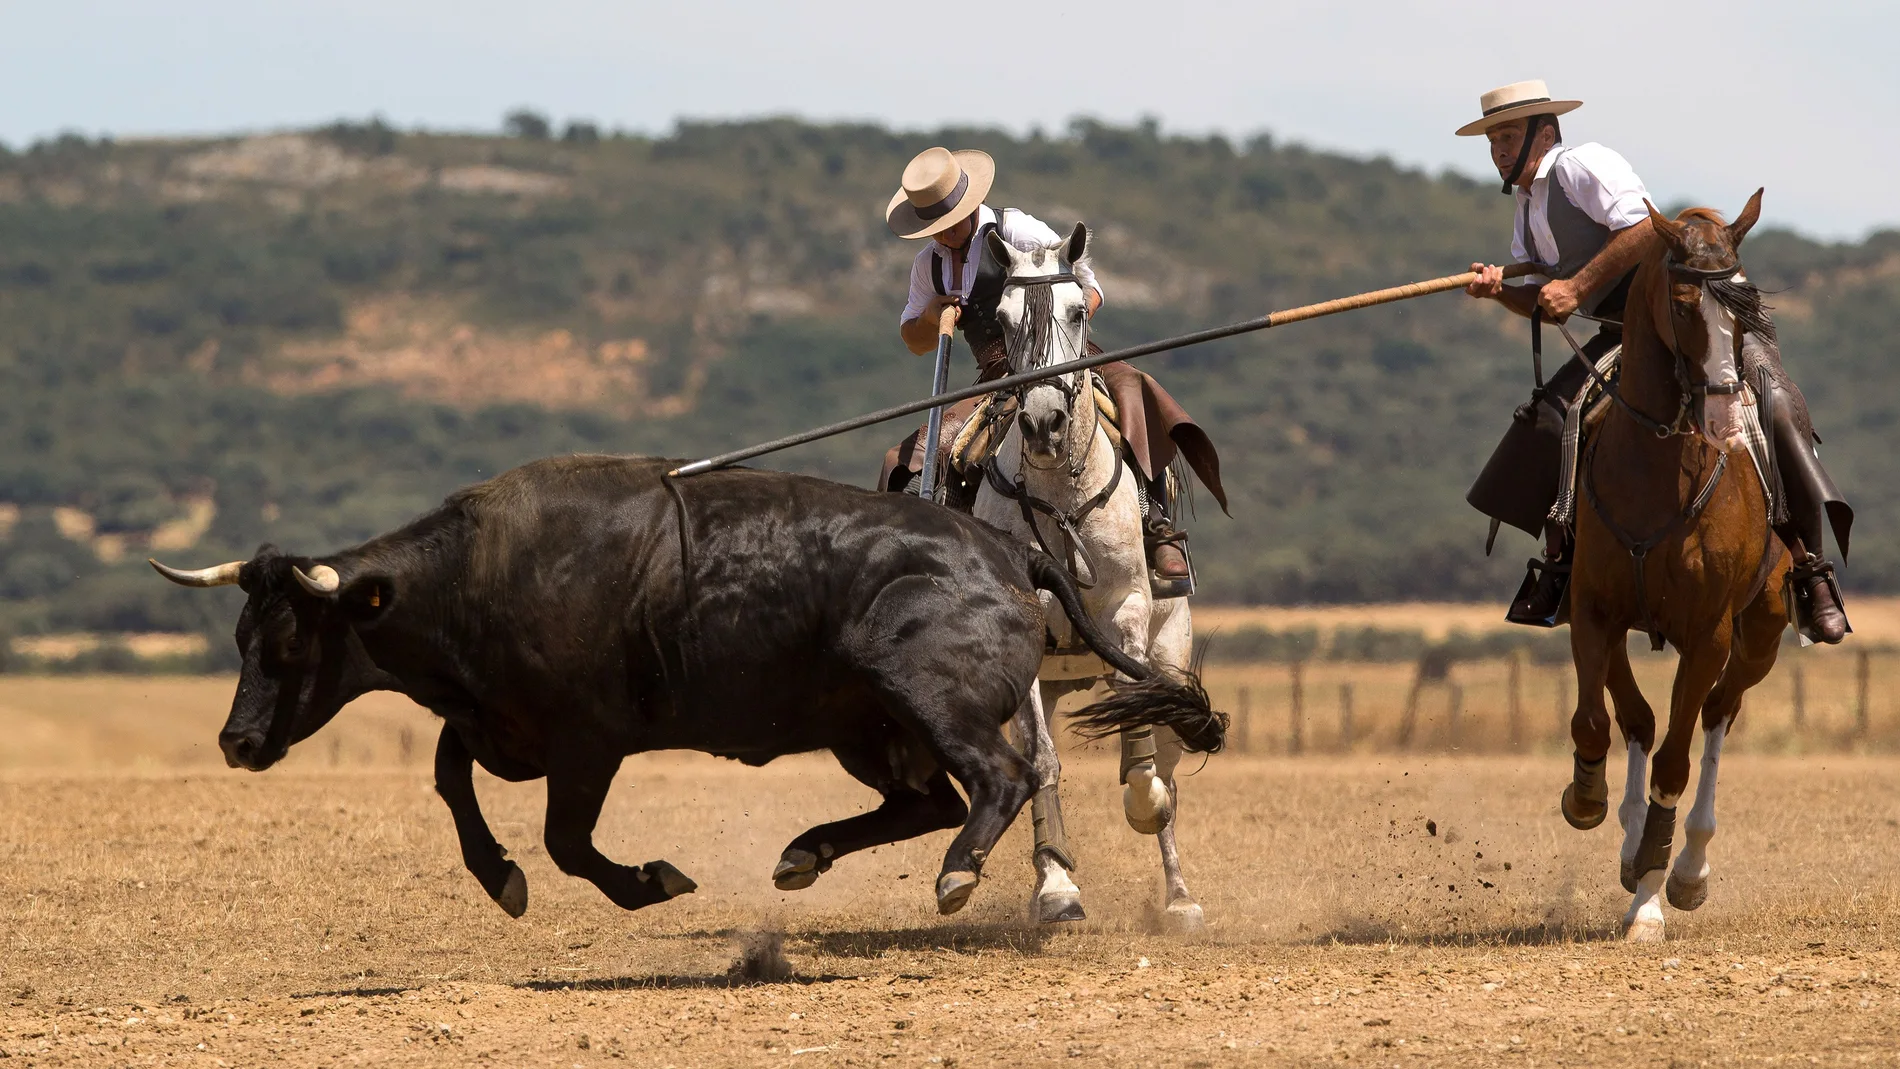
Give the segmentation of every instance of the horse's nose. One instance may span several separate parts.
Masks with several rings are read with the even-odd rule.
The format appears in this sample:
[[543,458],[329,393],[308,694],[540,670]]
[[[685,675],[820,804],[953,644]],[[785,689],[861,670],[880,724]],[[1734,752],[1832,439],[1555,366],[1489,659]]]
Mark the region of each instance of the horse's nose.
[[1052,450],[1062,439],[1068,419],[1067,413],[1060,409],[1052,409],[1039,416],[1026,411],[1020,414],[1019,421],[1023,435],[1028,441]]
[[219,735],[219,744],[229,767],[236,768],[252,768],[262,747],[263,741],[261,737],[253,733],[238,733],[226,732]]

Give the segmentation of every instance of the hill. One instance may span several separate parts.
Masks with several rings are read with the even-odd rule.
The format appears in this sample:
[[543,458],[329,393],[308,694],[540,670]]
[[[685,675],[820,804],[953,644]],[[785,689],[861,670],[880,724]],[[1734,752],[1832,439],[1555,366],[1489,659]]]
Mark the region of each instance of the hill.
[[[1257,138],[1242,144],[1081,122],[1057,138],[960,129],[918,134],[784,121],[681,125],[666,137],[488,137],[401,133],[374,123],[242,139],[108,143],[66,138],[0,157],[0,595],[14,630],[207,631],[226,649],[232,604],[159,585],[136,563],[150,548],[189,562],[247,556],[262,540],[316,553],[368,536],[434,504],[449,489],[539,455],[571,449],[700,455],[918,395],[930,371],[894,335],[911,246],[884,231],[880,209],[908,155],[935,142],[986,148],[1000,164],[995,203],[1019,205],[1058,225],[1088,220],[1109,300],[1095,333],[1109,347],[1507,257],[1509,204],[1491,187]],[[1521,538],[1483,558],[1483,524],[1462,493],[1529,383],[1524,323],[1454,295],[1367,311],[1148,359],[1222,446],[1235,518],[1203,509],[1193,528],[1208,601],[1257,602],[1502,598],[1530,544]],[[1900,322],[1900,233],[1835,245],[1769,230],[1748,241],[1749,272],[1775,295],[1788,364],[1814,403],[1832,469],[1859,506],[1863,535],[1846,579],[1858,590],[1900,591],[1900,555],[1890,537],[1900,500],[1890,441],[1900,384],[1884,353]],[[883,448],[906,429],[892,425],[771,459],[784,467],[868,484]]]

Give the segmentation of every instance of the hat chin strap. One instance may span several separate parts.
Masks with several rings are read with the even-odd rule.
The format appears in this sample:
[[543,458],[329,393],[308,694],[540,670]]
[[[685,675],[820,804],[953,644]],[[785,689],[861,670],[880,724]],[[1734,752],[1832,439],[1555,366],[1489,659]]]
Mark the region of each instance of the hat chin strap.
[[1539,114],[1529,116],[1525,137],[1510,176],[1504,180],[1500,192],[1507,195],[1512,193],[1527,165],[1531,156],[1536,138],[1541,131],[1546,116]]

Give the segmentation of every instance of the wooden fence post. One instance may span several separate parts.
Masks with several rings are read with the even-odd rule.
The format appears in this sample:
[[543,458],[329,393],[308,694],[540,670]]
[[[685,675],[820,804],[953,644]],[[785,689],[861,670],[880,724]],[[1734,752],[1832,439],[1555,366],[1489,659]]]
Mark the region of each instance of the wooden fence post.
[[1798,731],[1804,729],[1806,714],[1806,693],[1804,664],[1798,658],[1792,666],[1792,708],[1793,728]]
[[1296,659],[1290,663],[1291,686],[1291,698],[1289,714],[1288,755],[1300,755],[1303,751],[1304,695],[1303,678],[1304,660]]
[[1251,693],[1249,687],[1242,685],[1238,691],[1233,730],[1235,738],[1235,748],[1238,752],[1245,753],[1250,751],[1249,734],[1249,725],[1251,713]]
[[1453,749],[1458,749],[1460,742],[1464,692],[1461,683],[1454,682],[1449,685],[1447,728],[1449,746]]
[[1352,682],[1342,682],[1339,688],[1339,748],[1342,753],[1350,753],[1354,738],[1354,690]]
[[1521,672],[1524,654],[1521,649],[1512,652],[1509,659],[1507,684],[1508,728],[1510,746],[1513,751],[1521,750],[1523,745],[1523,721],[1521,697]]
[[1857,650],[1856,665],[1856,723],[1855,728],[1857,737],[1864,739],[1868,737],[1870,729],[1870,656],[1866,649]]
[[399,760],[400,764],[406,766],[410,764],[413,756],[414,744],[414,736],[412,728],[405,726],[400,730],[398,737]]

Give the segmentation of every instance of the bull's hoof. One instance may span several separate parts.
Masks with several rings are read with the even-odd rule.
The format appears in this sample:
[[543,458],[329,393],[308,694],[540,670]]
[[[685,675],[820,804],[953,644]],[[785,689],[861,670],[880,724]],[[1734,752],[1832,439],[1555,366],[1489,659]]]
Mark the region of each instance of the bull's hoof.
[[1158,916],[1159,925],[1163,931],[1172,934],[1190,934],[1202,931],[1206,925],[1203,908],[1191,899],[1182,898],[1169,902],[1167,906]]
[[1140,834],[1157,835],[1172,819],[1172,795],[1166,783],[1154,774],[1152,765],[1142,765],[1131,771],[1123,791],[1124,813],[1129,825]]
[[1696,883],[1680,877],[1673,870],[1665,886],[1665,891],[1668,902],[1674,907],[1685,912],[1697,909],[1706,901],[1708,889],[1708,881],[1706,877]]
[[1600,825],[1606,817],[1609,808],[1606,800],[1596,800],[1582,799],[1577,796],[1576,786],[1574,783],[1564,789],[1560,807],[1565,820],[1574,828],[1581,830],[1590,830]]
[[1035,903],[1034,920],[1039,926],[1082,921],[1086,919],[1079,892],[1055,892],[1039,895]]
[[649,878],[657,881],[668,898],[678,897],[696,891],[697,884],[666,861],[652,861],[643,866],[642,870]]
[[944,872],[938,881],[936,890],[940,915],[951,915],[962,909],[973,893],[979,881],[979,877],[976,873],[967,871]]
[[508,874],[500,891],[492,896],[495,902],[512,918],[519,918],[524,915],[528,904],[528,887],[524,874],[517,864],[510,862],[508,868]]
[[815,853],[797,848],[788,848],[783,853],[773,873],[773,882],[778,889],[786,891],[799,890],[812,886],[820,874],[820,859]]

